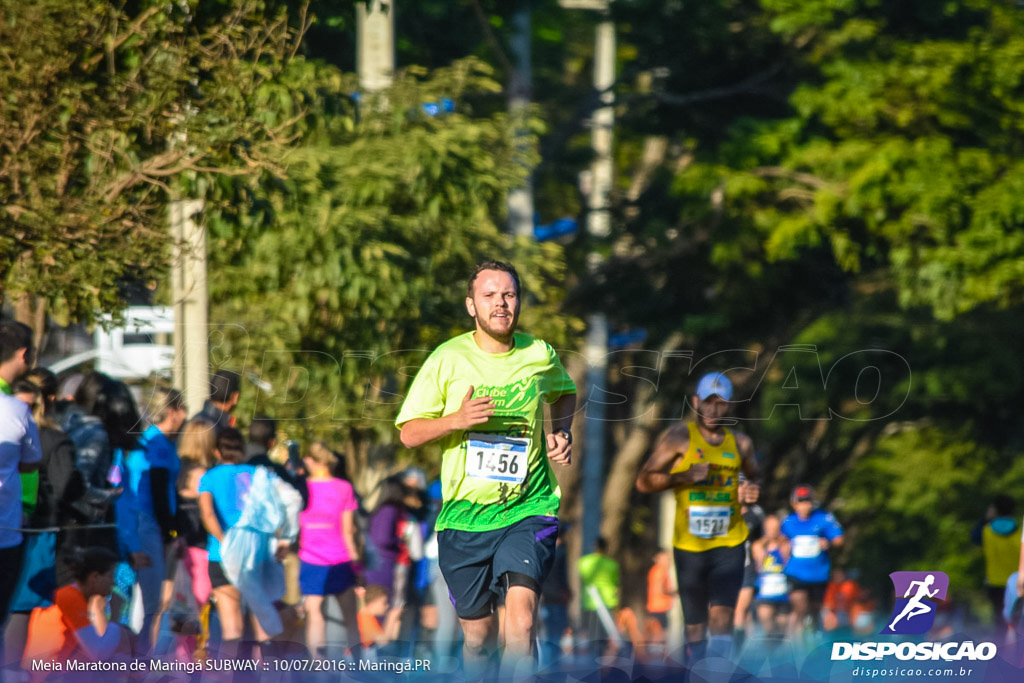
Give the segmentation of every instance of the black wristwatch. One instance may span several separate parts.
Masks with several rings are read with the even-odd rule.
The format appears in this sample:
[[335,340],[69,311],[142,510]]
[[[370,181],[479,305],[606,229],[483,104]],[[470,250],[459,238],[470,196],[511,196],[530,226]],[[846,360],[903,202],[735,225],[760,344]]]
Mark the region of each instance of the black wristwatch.
[[567,441],[571,446],[573,439],[572,434],[570,430],[563,428],[556,430],[552,433],[561,434]]

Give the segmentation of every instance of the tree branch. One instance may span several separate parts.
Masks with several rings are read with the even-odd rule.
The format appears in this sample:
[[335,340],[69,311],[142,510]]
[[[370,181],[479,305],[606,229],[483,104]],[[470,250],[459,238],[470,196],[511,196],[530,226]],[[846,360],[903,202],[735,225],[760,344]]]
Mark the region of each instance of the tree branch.
[[519,78],[518,72],[505,53],[495,35],[478,0],[472,0],[472,5],[478,22],[484,34],[486,40],[494,51],[503,68],[508,76],[507,80],[510,82],[518,82]]
[[766,92],[764,83],[782,70],[782,63],[778,63],[770,68],[736,84],[697,91],[685,94],[676,94],[664,92],[656,92],[652,95],[661,102],[675,106],[688,106],[699,102],[703,102],[746,94],[754,94]]
[[[770,78],[781,71],[782,67],[781,63],[734,85],[699,90],[684,94],[677,94],[665,92],[656,92],[632,95],[616,100],[618,104],[629,104],[653,99],[674,106],[687,106],[747,94],[773,95],[777,92],[766,83]],[[606,90],[593,90],[580,104],[570,119],[561,125],[557,131],[544,142],[543,147],[542,159],[551,158],[581,126],[583,122],[597,109],[604,106],[603,97],[630,78],[633,74],[626,72]]]
[[121,36],[115,39],[105,51],[98,53],[84,62],[83,65],[86,69],[90,69],[94,67],[103,59],[126,42],[129,38],[138,33],[146,21],[161,10],[163,6],[157,5],[146,10],[130,24],[126,32]]
[[794,171],[781,167],[776,166],[774,167],[759,167],[752,172],[759,177],[778,178],[786,179],[795,181],[805,185],[819,189],[832,186],[832,183],[811,174]]
[[294,58],[300,47],[304,36],[314,21],[308,16],[309,4],[309,0],[305,1],[300,10],[299,25],[292,48],[284,61],[286,64]]

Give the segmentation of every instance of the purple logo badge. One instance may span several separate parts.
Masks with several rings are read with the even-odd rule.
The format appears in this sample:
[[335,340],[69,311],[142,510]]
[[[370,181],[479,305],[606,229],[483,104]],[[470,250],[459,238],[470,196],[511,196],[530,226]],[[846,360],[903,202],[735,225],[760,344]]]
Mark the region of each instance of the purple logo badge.
[[889,574],[894,586],[896,599],[890,622],[880,633],[885,634],[921,634],[927,632],[932,626],[934,622],[937,602],[946,599],[950,579],[945,573],[937,571],[916,572],[912,571],[900,571]]

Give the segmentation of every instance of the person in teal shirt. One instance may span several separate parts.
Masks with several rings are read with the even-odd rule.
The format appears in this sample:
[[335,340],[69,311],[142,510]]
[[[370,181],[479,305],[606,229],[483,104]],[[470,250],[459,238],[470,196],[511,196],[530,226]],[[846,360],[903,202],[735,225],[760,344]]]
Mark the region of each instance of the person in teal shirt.
[[[159,617],[164,609],[160,602],[164,580],[172,579],[175,559],[170,546],[176,534],[175,518],[177,490],[176,486],[181,464],[173,440],[187,418],[183,395],[180,391],[159,387],[153,391],[147,406],[153,424],[146,428],[138,441],[138,447],[128,452],[124,459],[124,471],[122,475],[125,491],[116,504],[118,541],[130,556],[138,558],[135,568],[143,601],[144,617],[139,640],[140,652],[146,652],[155,641],[159,626]],[[172,571],[167,571],[170,562]]]

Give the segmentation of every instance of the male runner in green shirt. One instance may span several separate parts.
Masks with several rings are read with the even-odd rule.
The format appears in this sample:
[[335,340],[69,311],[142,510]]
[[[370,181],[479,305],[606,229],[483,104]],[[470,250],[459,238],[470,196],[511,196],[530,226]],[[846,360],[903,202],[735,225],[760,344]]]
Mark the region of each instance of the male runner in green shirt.
[[[415,378],[396,421],[404,446],[413,448],[437,441],[442,449],[441,476],[443,503],[437,522],[440,567],[451,593],[464,632],[464,658],[467,674],[481,674],[494,647],[496,597],[505,594],[503,675],[513,673],[519,661],[532,662],[536,608],[540,587],[554,557],[560,491],[550,464],[570,465],[572,453],[570,428],[575,410],[576,387],[548,343],[515,331],[520,311],[520,281],[513,265],[497,261],[481,262],[470,277],[465,305],[477,328],[443,343],[429,356]],[[551,403],[551,432],[544,433],[543,403]]]

